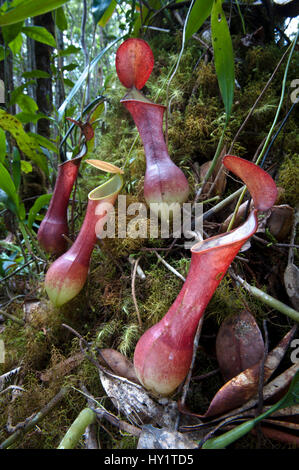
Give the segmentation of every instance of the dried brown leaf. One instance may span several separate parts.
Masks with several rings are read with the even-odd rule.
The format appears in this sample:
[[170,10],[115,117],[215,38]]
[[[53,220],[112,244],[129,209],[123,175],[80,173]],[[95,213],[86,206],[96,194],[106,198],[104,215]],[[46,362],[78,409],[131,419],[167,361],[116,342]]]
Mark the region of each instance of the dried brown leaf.
[[227,318],[222,324],[218,332],[216,340],[216,352],[217,358],[222,375],[226,382],[237,375],[241,372],[251,367],[257,363],[262,359],[264,352],[264,343],[262,335],[258,326],[253,316],[248,311],[244,310],[239,314],[233,317]]
[[[225,384],[216,394],[212,400],[208,409],[204,416],[212,416],[224,413],[240,406],[254,396],[257,392],[260,373],[260,361],[258,363],[242,372]],[[277,347],[270,352],[265,360],[264,369],[264,383],[266,383],[278,366],[281,361],[296,330],[296,326],[294,326],[284,337],[280,342]]]
[[40,379],[44,382],[48,382],[58,377],[62,377],[68,374],[83,361],[84,357],[83,353],[78,353],[60,362],[49,369],[44,371],[40,373]]
[[101,349],[98,356],[99,362],[105,366],[108,365],[115,374],[122,377],[126,378],[132,382],[139,383],[139,381],[136,375],[133,363],[120,353],[116,350],[107,348],[108,349]]
[[261,430],[265,437],[269,438],[270,439],[275,440],[297,447],[299,447],[299,437],[293,434],[288,433],[277,429],[261,425]]
[[299,271],[298,267],[294,264],[290,262],[287,266],[287,267],[284,274],[284,282],[286,290],[291,302],[293,305],[295,309],[299,311]]

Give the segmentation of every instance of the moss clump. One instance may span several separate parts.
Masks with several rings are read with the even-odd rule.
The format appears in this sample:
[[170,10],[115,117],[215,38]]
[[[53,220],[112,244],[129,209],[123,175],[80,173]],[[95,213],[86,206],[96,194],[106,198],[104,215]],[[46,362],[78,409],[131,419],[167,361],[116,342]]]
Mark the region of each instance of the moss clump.
[[294,207],[299,203],[299,153],[294,153],[296,154],[286,156],[280,168],[278,180],[278,185],[284,188],[283,198],[285,202],[289,204]]

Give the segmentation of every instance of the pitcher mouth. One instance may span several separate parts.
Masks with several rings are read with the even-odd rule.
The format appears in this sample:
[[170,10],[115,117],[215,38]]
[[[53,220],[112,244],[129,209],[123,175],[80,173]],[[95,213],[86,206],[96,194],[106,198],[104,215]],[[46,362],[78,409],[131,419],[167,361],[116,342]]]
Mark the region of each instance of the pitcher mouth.
[[202,253],[214,249],[234,244],[235,243],[240,243],[244,238],[244,243],[256,232],[258,223],[257,218],[257,210],[251,211],[251,213],[245,223],[233,230],[224,234],[220,234],[210,238],[206,240],[201,241],[195,244],[191,249],[191,253]]
[[134,87],[120,100],[121,103],[134,102],[138,102],[142,103],[156,107],[166,109],[166,106],[158,104],[153,102],[147,98],[139,91]]
[[97,201],[101,200],[119,193],[122,188],[124,183],[123,180],[122,176],[120,174],[116,174],[110,179],[101,185],[92,190],[88,195],[88,199],[90,200]]

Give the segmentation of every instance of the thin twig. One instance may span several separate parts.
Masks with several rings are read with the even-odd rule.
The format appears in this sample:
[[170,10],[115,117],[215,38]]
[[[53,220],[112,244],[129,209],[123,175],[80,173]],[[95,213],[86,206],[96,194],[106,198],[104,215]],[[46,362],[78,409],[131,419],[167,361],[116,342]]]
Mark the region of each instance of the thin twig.
[[[197,353],[199,340],[202,328],[203,320],[203,316],[199,321],[193,343],[193,352],[192,359],[188,373],[184,383],[183,388],[182,394],[180,402],[184,406],[188,392],[190,384],[193,369]],[[180,415],[179,413],[176,423],[176,429],[178,429],[180,419]]]
[[63,387],[42,409],[31,418],[23,423],[23,427],[15,432],[9,437],[0,445],[0,449],[5,449],[10,447],[20,439],[23,435],[31,430],[59,403],[65,396],[69,389],[68,387]]
[[186,280],[184,276],[183,276],[174,268],[168,263],[155,251],[154,251],[157,257],[169,270],[183,281],[185,281]]

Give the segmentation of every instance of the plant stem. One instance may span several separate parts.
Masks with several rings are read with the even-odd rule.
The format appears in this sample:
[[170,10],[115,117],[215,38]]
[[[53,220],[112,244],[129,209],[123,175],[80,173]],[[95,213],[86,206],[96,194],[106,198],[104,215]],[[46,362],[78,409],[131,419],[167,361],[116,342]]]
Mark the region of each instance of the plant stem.
[[80,413],[76,419],[72,424],[60,443],[57,449],[73,449],[76,445],[85,431],[85,430],[89,425],[93,424],[96,418],[96,414],[89,408],[84,408]]
[[228,122],[228,119],[227,119],[224,127],[214,156],[211,164],[201,185],[201,188],[204,188],[205,185],[209,179],[213,172],[218,160],[220,154],[222,149],[222,146]]
[[4,449],[8,448],[22,437],[24,433],[26,433],[33,429],[59,402],[63,399],[69,389],[67,387],[63,387],[42,410],[39,411],[33,418],[28,420],[27,423],[25,420],[24,427],[20,428],[10,436],[0,445],[0,449]]
[[1,309],[0,308],[0,313],[4,316],[18,324],[22,326],[26,325],[24,324],[26,323],[22,320],[16,317],[15,316],[8,313]]
[[235,280],[240,283],[242,287],[255,297],[272,308],[286,315],[295,321],[299,323],[299,312],[278,300],[261,290],[249,284],[243,279],[238,275],[234,274],[231,270],[230,273]]

